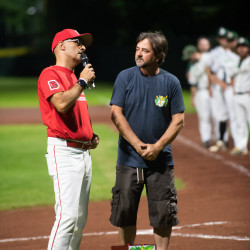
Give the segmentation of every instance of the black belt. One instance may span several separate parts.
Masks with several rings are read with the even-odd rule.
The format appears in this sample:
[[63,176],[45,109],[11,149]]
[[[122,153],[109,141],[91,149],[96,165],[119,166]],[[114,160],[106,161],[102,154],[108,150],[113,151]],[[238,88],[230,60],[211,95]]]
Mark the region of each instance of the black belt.
[[68,139],[66,139],[67,143],[67,146],[70,147],[78,148],[87,150],[88,148],[89,150],[89,143],[90,145],[91,141],[79,141]]

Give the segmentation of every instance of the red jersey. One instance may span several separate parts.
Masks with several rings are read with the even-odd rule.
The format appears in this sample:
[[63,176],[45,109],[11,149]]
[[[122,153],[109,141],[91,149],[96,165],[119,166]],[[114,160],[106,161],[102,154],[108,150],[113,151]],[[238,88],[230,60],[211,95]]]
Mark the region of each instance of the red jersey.
[[93,136],[93,132],[89,115],[87,103],[86,98],[83,91],[77,100],[74,106],[72,106],[68,112],[64,114],[58,112],[53,105],[48,99],[50,97],[54,94],[58,92],[62,92],[72,88],[77,81],[77,79],[73,71],[61,66],[51,66],[44,69],[41,73],[38,82],[38,94],[41,114],[43,122],[47,127],[47,137],[56,137],[66,139],[72,139],[82,141],[87,141],[91,140]]

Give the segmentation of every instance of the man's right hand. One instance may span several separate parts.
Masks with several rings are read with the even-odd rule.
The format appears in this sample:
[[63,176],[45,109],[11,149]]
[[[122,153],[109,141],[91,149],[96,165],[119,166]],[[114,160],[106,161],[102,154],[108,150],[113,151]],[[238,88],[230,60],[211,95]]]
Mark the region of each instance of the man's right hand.
[[82,78],[87,81],[88,84],[92,83],[95,79],[95,72],[91,64],[87,64],[84,68],[80,74],[79,78]]
[[138,144],[134,146],[134,148],[139,155],[142,156],[144,152],[147,148],[147,145],[142,142],[140,143],[138,143]]

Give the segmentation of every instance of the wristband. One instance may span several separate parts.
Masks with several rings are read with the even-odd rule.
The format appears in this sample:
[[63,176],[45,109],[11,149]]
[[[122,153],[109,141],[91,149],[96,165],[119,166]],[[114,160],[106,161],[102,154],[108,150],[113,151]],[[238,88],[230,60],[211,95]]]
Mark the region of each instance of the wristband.
[[81,78],[76,82],[84,89],[86,89],[88,86],[88,84],[86,80],[82,78]]

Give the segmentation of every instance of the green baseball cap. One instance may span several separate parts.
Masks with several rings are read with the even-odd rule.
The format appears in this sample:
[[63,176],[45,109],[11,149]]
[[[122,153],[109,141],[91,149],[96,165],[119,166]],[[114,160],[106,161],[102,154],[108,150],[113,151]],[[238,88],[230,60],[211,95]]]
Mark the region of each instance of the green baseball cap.
[[248,39],[244,37],[240,37],[238,40],[237,46],[250,46],[250,43]]
[[196,47],[197,46],[191,45],[186,45],[183,50],[182,53],[182,60],[186,60],[190,59],[191,55],[196,52],[198,51]]
[[224,38],[226,38],[227,37],[228,29],[227,29],[223,27],[219,27],[217,30],[217,37]]
[[233,41],[239,38],[239,36],[237,32],[233,31],[229,31],[228,30],[227,35],[226,37],[228,41]]

